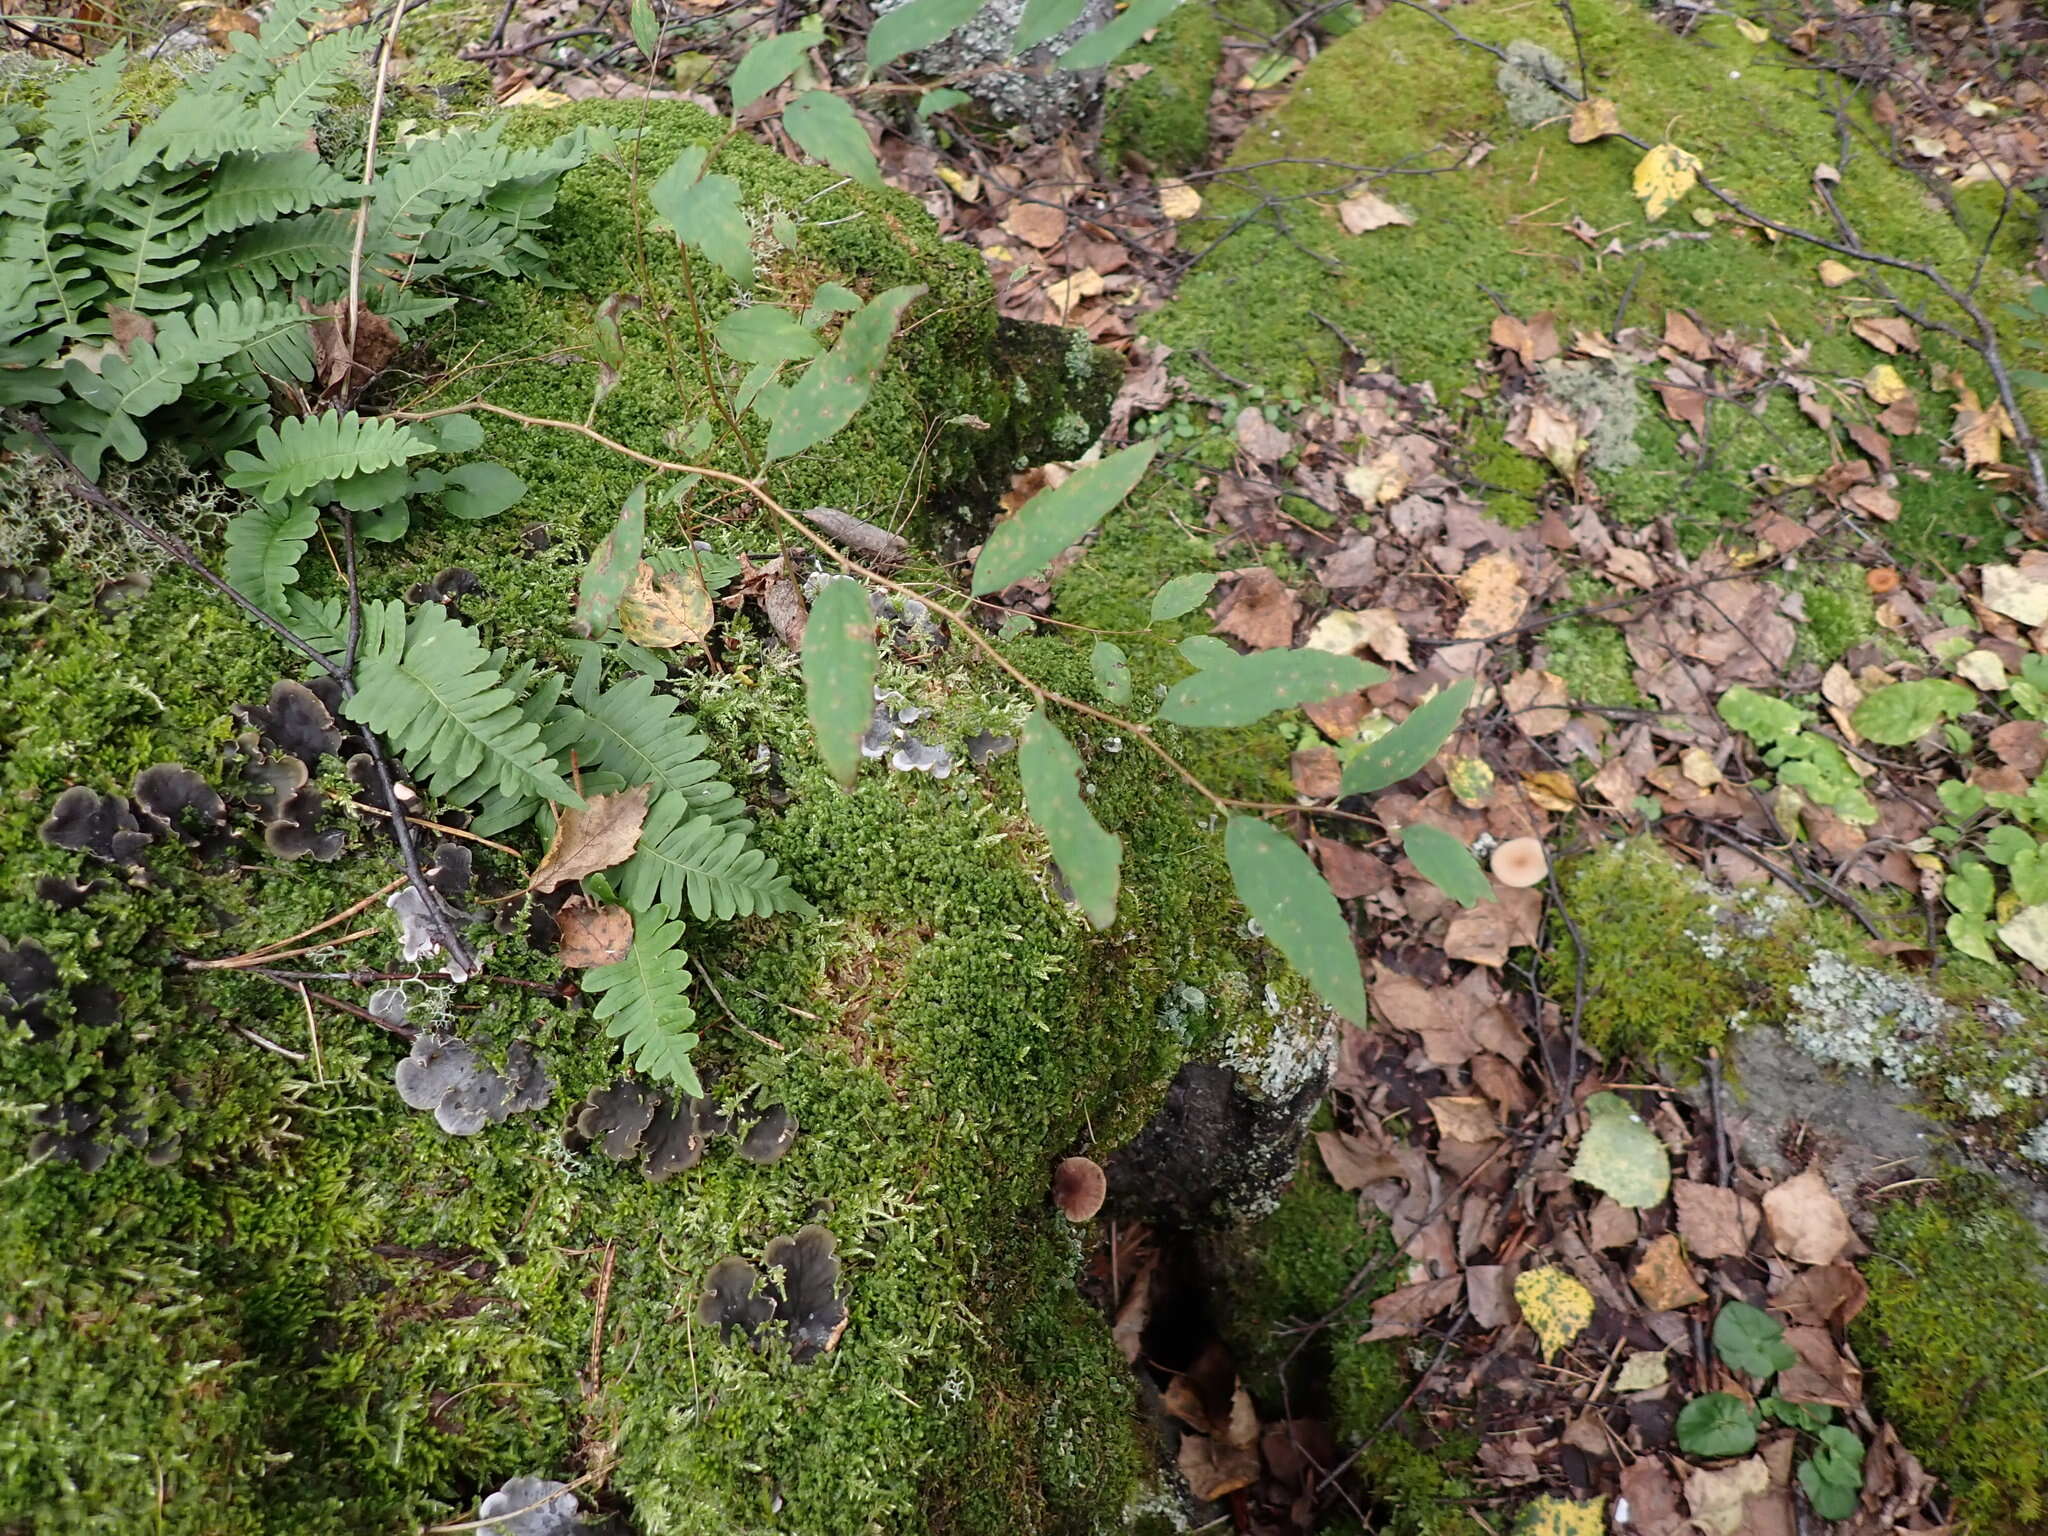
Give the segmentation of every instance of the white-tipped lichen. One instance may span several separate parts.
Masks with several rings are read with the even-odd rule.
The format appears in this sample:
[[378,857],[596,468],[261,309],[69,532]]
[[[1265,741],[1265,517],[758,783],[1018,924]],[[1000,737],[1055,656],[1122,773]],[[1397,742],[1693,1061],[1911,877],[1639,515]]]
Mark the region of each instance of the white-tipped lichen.
[[1811,1056],[1827,1064],[1879,1072],[1900,1086],[1909,1086],[1924,1067],[1952,1012],[1942,998],[1907,978],[1849,960],[1831,950],[1821,950],[1809,964],[1804,978],[1788,989],[1794,1011],[1786,1024],[1791,1039]]

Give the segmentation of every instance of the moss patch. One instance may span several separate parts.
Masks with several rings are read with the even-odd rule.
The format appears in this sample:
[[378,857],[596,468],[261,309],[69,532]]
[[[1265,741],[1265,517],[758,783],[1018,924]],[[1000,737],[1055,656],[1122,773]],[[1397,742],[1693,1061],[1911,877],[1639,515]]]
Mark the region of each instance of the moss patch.
[[1133,48],[1118,62],[1118,71],[1141,65],[1143,73],[1109,89],[1104,104],[1100,151],[1106,164],[1117,167],[1135,153],[1157,174],[1174,174],[1199,166],[1209,154],[1209,95],[1222,58],[1223,27],[1210,4],[1199,0],[1179,7],[1156,31],[1152,39]]
[[1874,1368],[1873,1397],[1878,1410],[1895,1422],[1906,1441],[1955,1491],[1963,1530],[2018,1533],[2048,1530],[2048,1311],[2044,1311],[2042,1277],[2048,1266],[2038,1235],[1986,1181],[1958,1175],[1933,1200],[1889,1205],[1880,1220],[1874,1255],[1862,1265],[1870,1286],[1870,1302],[1851,1333],[1865,1366]]

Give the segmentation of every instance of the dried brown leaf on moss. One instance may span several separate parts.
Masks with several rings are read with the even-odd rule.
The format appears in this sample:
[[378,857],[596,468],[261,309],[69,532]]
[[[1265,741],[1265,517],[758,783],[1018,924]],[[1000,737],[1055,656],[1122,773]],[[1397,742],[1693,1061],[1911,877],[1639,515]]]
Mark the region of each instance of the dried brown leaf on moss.
[[651,786],[639,785],[620,792],[590,796],[584,809],[560,813],[554,838],[529,885],[536,892],[551,892],[559,885],[620,864],[634,853],[647,812]]
[[1841,1204],[1818,1171],[1810,1169],[1763,1195],[1764,1216],[1772,1241],[1783,1255],[1801,1264],[1828,1265],[1845,1256],[1862,1250]]
[[624,907],[600,904],[578,895],[566,902],[556,914],[561,940],[558,958],[566,968],[585,969],[618,963],[626,958],[632,948],[633,924],[631,914]]

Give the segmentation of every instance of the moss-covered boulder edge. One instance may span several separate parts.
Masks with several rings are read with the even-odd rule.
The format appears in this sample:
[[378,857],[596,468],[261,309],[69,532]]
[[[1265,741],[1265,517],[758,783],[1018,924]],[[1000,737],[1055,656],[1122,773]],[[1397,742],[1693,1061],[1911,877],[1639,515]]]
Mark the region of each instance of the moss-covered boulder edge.
[[[1191,1051],[1255,1060],[1273,1037],[1322,1027],[1302,988],[1244,936],[1210,832],[1121,744],[1081,732],[1097,813],[1126,838],[1125,891],[1115,927],[1098,937],[1067,902],[1021,807],[1013,753],[969,762],[969,738],[1015,736],[1029,700],[932,628],[909,623],[881,678],[959,762],[946,780],[870,762],[851,794],[829,782],[808,739],[795,658],[746,619],[671,682],[816,916],[692,926],[703,1064],[715,1095],[786,1105],[802,1129],[787,1157],[761,1168],[716,1142],[700,1165],[663,1184],[562,1138],[577,1101],[621,1076],[616,1049],[585,1010],[515,986],[407,986],[412,1022],[458,1030],[494,1057],[529,1041],[556,1085],[548,1108],[457,1139],[393,1092],[403,1042],[251,975],[186,973],[181,958],[232,955],[307,929],[385,885],[397,862],[331,757],[320,780],[349,847],[335,863],[277,863],[247,838],[214,856],[159,842],[130,875],[42,843],[36,828],[68,784],[123,794],[139,769],[173,760],[222,783],[241,705],[298,670],[285,650],[174,568],[137,596],[56,571],[49,600],[1,609],[0,934],[41,947],[60,977],[0,1060],[13,1175],[0,1226],[8,1429],[0,1438],[0,1529],[370,1533],[465,1518],[508,1477],[554,1476],[648,1532],[1067,1531],[1121,1524],[1156,1465],[1125,1365],[1075,1289],[1083,1244],[1046,1198],[1053,1160],[1127,1137]],[[979,257],[941,242],[921,209],[736,141],[720,152],[756,215],[798,218],[795,249],[763,252],[764,290],[789,301],[830,280],[869,294],[910,281],[928,285],[870,405],[828,449],[776,472],[780,496],[885,521],[987,514],[987,490],[1020,465],[1070,454],[1098,429],[1114,377],[1084,341],[1005,349]],[[561,288],[509,284],[472,294],[411,362],[468,371],[421,399],[487,398],[533,416],[583,420],[597,374],[584,352],[598,305],[629,292],[625,368],[593,417],[599,431],[659,457],[704,409],[653,317],[689,320],[673,245],[638,239],[633,184],[724,126],[693,109],[596,107],[515,127],[551,135],[569,118],[644,127],[635,164],[596,163],[567,177],[548,241]],[[585,439],[490,420],[488,450],[532,487],[520,508],[482,525],[420,517],[404,542],[363,550],[364,590],[395,596],[455,565],[474,574],[462,616],[516,656],[562,663],[577,576],[642,471]],[[707,1269],[811,1223],[836,1235],[850,1320],[837,1348],[808,1365],[707,1331],[694,1316]],[[652,532],[768,559],[778,544],[744,504],[702,499]],[[39,1105],[73,1109],[119,1150],[97,1170],[28,1155]],[[561,972],[521,922],[482,931],[493,975],[548,982]],[[1014,642],[1011,661],[1070,694],[1088,691],[1086,657],[1059,638]],[[386,933],[296,962],[312,969],[407,969]],[[473,901],[519,889],[517,863],[476,846]],[[692,274],[711,321],[734,301],[713,268]],[[99,883],[69,906],[37,895],[43,877]],[[317,545],[304,566],[313,596],[340,590]]]

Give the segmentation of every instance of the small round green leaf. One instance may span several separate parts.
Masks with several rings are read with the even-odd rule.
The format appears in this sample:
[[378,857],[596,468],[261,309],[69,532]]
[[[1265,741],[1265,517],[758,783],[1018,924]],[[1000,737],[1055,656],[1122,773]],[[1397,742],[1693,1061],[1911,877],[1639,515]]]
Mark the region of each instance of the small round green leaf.
[[1091,667],[1098,690],[1109,703],[1121,706],[1129,703],[1132,696],[1131,679],[1127,659],[1123,650],[1111,641],[1097,641],[1091,650]]
[[1717,1354],[1727,1365],[1760,1378],[1767,1378],[1798,1363],[1798,1356],[1787,1341],[1783,1325],[1767,1313],[1745,1302],[1731,1300],[1721,1308],[1713,1326],[1713,1340]]
[[1855,708],[1850,719],[1857,732],[1872,741],[1887,745],[1901,746],[1912,743],[1949,716],[1965,712],[1975,706],[1977,695],[1969,686],[1945,679],[1928,678],[1889,685],[1867,695]]
[[1206,601],[1219,579],[1215,573],[1191,573],[1170,579],[1155,593],[1149,614],[1154,622],[1161,622],[1180,617],[1194,610]]
[[1727,1393],[1707,1393],[1693,1400],[1678,1415],[1676,1429],[1679,1446],[1689,1454],[1715,1458],[1747,1455],[1755,1447],[1757,1440],[1757,1420],[1753,1410],[1739,1398]]
[[518,503],[526,495],[527,485],[520,477],[502,465],[491,462],[472,462],[446,471],[441,496],[442,509],[457,518],[474,521],[494,516]]

